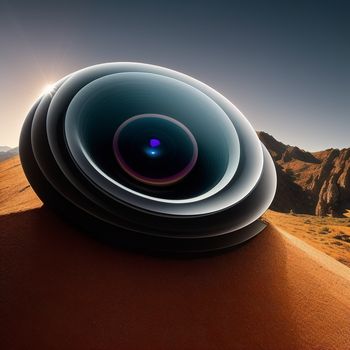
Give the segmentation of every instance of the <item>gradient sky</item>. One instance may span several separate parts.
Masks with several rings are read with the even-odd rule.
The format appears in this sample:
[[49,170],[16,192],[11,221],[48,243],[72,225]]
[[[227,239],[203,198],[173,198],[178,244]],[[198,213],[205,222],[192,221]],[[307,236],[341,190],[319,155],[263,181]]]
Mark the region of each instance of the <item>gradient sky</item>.
[[232,101],[248,118],[256,130],[264,130],[283,142],[313,151],[333,147],[350,147],[350,1],[329,0],[251,1],[115,1],[35,1],[0,0],[0,145],[17,146],[21,126],[28,110],[46,84],[54,82],[63,76],[83,67],[99,63],[115,61],[135,61],[157,64],[189,74],[213,87]]

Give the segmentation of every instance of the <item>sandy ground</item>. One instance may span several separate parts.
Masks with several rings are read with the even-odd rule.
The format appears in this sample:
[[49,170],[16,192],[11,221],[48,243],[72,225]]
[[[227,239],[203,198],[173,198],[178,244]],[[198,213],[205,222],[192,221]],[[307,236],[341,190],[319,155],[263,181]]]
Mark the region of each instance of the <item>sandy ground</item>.
[[23,173],[18,155],[17,156],[0,163],[0,215],[2,215],[24,211],[26,210],[40,207],[42,203],[31,189],[29,184]]
[[350,218],[317,217],[317,216],[298,214],[287,214],[275,212],[270,210],[264,214],[264,218],[275,225],[277,227],[301,239],[307,243],[334,258],[340,262],[350,267]]
[[192,349],[292,349],[345,349],[350,349],[350,269],[337,261],[290,234],[271,225],[255,238],[227,253],[211,257],[190,260],[152,257],[125,251],[104,244],[73,228],[41,205],[26,183],[17,158],[0,165],[0,268],[0,349],[6,349]]

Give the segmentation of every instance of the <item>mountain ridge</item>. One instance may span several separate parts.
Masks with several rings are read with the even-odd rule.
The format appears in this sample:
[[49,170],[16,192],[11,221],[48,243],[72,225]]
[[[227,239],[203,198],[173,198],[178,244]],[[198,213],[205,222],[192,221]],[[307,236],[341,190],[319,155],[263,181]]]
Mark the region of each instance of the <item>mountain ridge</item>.
[[292,146],[284,144],[265,132],[259,131],[257,134],[261,141],[269,151],[275,163],[278,179],[278,186],[276,196],[272,204],[271,209],[283,212],[291,212],[310,214],[321,216],[329,215],[336,216],[342,216],[345,211],[350,208],[350,148],[337,149],[333,148],[315,152],[308,152],[296,146]]
[[2,161],[10,158],[18,154],[19,152],[18,147],[12,148],[11,148],[7,146],[0,146],[0,161]]

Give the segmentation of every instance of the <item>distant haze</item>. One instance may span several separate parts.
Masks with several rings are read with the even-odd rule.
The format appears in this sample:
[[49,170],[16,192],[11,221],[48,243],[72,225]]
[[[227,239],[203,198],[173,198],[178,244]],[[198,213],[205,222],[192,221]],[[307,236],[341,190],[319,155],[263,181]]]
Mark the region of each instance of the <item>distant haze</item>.
[[295,145],[311,151],[334,147],[340,148],[350,146],[350,2],[345,0],[313,1],[216,1],[211,3],[202,1],[93,1],[36,1],[0,0],[0,145],[17,146],[21,126],[30,107],[46,85],[78,69],[98,63],[114,61],[136,61],[161,65],[189,74],[213,87],[230,99],[248,118],[256,130],[264,130],[285,143]]
[[10,150],[12,148],[5,146],[0,146],[0,152],[6,152]]

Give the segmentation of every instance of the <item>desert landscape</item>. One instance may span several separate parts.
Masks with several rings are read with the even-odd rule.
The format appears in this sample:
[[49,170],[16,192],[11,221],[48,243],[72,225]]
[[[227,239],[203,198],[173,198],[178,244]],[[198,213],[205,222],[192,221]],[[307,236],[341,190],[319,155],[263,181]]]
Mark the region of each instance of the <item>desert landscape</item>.
[[[266,133],[258,131],[258,136],[267,148],[274,159],[278,177],[278,186],[276,196],[269,210],[265,214],[263,219],[280,229],[304,241],[310,245],[332,257],[350,268],[350,209],[350,157],[350,148],[340,150],[334,149],[311,153],[294,146],[285,145]],[[0,215],[18,212],[40,207],[42,204],[30,187],[22,172],[18,154],[18,148],[1,147],[0,152]]]
[[[212,257],[191,260],[161,259],[110,247],[77,230],[43,206],[25,178],[18,155],[0,162],[0,240],[1,244],[0,313],[0,325],[3,332],[0,347],[11,349],[20,349],[34,343],[36,348],[69,349],[83,348],[112,349],[116,346],[127,349],[278,349],[350,349],[350,303],[350,219],[347,210],[341,215],[334,211],[323,216],[297,212],[297,203],[280,202],[284,189],[280,187],[275,202],[262,218],[269,223],[263,233],[228,253]],[[297,183],[304,175],[293,177],[297,191],[288,193],[291,197],[310,195]],[[280,165],[279,177],[285,173],[290,181],[290,172]],[[307,203],[304,208],[314,209]]]
[[[273,224],[280,229],[285,231],[293,235],[330,256],[349,267],[350,267],[350,218],[348,213],[343,213],[345,214],[343,218],[328,216],[321,217],[307,214],[285,213],[270,210],[265,213],[263,219]],[[36,195],[31,189],[21,169],[20,161],[18,155],[0,163],[0,215],[4,215],[28,210],[41,207],[42,203]]]
[[[349,67],[350,1],[80,1],[44,1],[0,0],[1,79],[0,90],[0,350],[350,350],[350,208]],[[173,198],[192,197],[177,203],[152,199],[147,195]],[[158,254],[160,247],[170,248],[175,254]],[[235,241],[242,243],[220,250],[215,249]],[[121,183],[120,187],[102,175],[101,171]],[[232,182],[226,169],[237,170]],[[265,147],[262,153],[255,132]],[[173,214],[188,216],[178,220]],[[133,190],[144,192],[145,196],[135,194]]]
[[328,149],[324,151],[310,153],[294,146],[285,145],[266,133],[258,131],[258,136],[268,149],[275,162],[278,179],[278,185],[275,198],[268,212],[264,214],[264,219],[272,223],[278,228],[291,234],[339,261],[350,268],[350,220],[349,216],[350,200],[350,148],[340,149]]
[[[271,222],[261,235],[227,253],[207,258],[187,260],[158,258],[121,250],[104,244],[79,231],[45,208],[30,187],[23,174],[18,156],[0,162],[0,233],[1,251],[0,306],[1,348],[20,349],[31,347],[42,349],[75,349],[79,348],[102,349],[215,349],[349,349],[350,305],[350,269],[296,237],[296,232],[289,233],[277,228],[272,222],[279,222],[279,226],[290,230],[289,215],[270,211],[265,216]],[[306,221],[308,217],[296,215],[294,219]],[[328,235],[333,236],[333,227],[328,223],[331,231]]]
[[322,217],[313,215],[301,214],[293,214],[281,213],[270,210],[264,214],[264,219],[273,224],[280,229],[289,233],[330,256],[349,267],[350,267],[350,218],[336,218],[329,216]]

